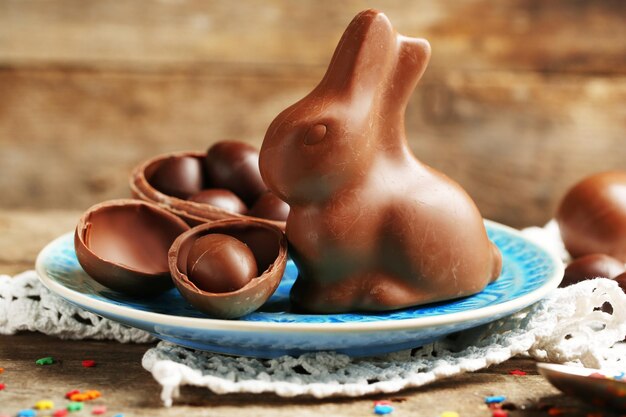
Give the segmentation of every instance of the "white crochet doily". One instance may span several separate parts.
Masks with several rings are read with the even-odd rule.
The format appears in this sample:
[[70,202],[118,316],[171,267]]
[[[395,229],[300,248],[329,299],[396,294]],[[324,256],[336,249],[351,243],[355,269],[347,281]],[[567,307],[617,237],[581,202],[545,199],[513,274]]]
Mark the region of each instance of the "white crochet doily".
[[[514,356],[525,355],[544,361],[576,364],[608,370],[625,369],[621,359],[626,352],[626,344],[618,343],[626,334],[626,308],[614,308],[611,315],[600,308],[607,303],[616,306],[626,306],[626,296],[613,280],[597,279],[582,282],[567,288],[555,290],[549,297],[517,314],[478,328],[458,333],[453,337],[412,350],[403,351],[375,358],[352,358],[340,354],[325,352],[268,360],[234,357],[195,351],[164,342],[147,351],[143,359],[143,365],[163,387],[162,399],[169,407],[183,384],[205,387],[216,393],[254,393],[271,392],[281,396],[311,395],[319,398],[333,396],[358,396],[367,394],[396,392],[404,388],[421,386],[442,378],[477,370],[505,361]],[[46,334],[75,339],[86,338],[111,339],[123,342],[146,342],[154,339],[145,332],[128,328],[72,306],[42,287],[32,270],[14,277],[0,276],[0,334],[10,334],[23,330],[39,331]],[[533,228],[523,231],[527,236],[567,259],[567,255],[558,237],[558,231],[552,223],[544,228]]]

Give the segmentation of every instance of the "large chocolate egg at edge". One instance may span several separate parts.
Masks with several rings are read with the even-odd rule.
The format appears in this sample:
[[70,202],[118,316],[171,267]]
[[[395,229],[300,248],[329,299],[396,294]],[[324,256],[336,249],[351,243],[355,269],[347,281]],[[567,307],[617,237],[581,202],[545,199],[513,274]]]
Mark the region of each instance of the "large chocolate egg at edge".
[[[247,219],[226,219],[197,226],[182,234],[174,241],[169,252],[169,266],[173,281],[183,297],[195,308],[212,317],[225,319],[229,319],[241,317],[254,311],[264,304],[275,291],[281,280],[286,266],[287,256],[287,240],[281,228],[263,221]],[[243,287],[235,291],[223,293],[212,293],[200,290],[188,277],[187,263],[189,254],[193,245],[196,240],[211,233],[217,233],[231,236],[246,244],[252,252],[256,260],[259,276],[254,278]]]
[[182,199],[162,193],[151,185],[147,180],[162,161],[170,157],[183,156],[190,156],[203,161],[207,154],[205,152],[191,151],[185,151],[183,152],[175,152],[167,154],[159,155],[145,161],[134,168],[129,178],[129,184],[133,197],[145,201],[155,204],[175,214],[183,219],[189,224],[193,226],[216,220],[228,219],[232,218],[255,221],[263,221],[285,230],[285,222],[265,219],[249,216],[228,211],[212,205]]
[[601,253],[615,257],[621,261],[626,263],[626,172],[620,171],[612,171],[593,175],[584,179],[569,190],[560,203],[555,216],[559,226],[562,239],[568,252],[575,258],[588,254]]
[[79,262],[86,273],[99,283],[111,289],[134,296],[149,296],[165,291],[173,286],[168,267],[168,251],[171,245],[178,236],[189,229],[188,225],[180,218],[152,204],[138,200],[121,199],[108,201],[92,206],[81,216],[76,227],[74,240],[76,253]]

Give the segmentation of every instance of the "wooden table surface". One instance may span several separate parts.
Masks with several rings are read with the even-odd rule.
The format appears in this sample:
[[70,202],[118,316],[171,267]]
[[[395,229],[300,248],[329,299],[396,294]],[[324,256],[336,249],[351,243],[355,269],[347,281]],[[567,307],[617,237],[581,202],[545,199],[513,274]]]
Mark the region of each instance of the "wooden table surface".
[[[120,412],[125,416],[287,416],[362,416],[373,415],[373,401],[381,399],[391,400],[395,409],[392,416],[433,417],[447,411],[457,411],[461,417],[492,415],[483,401],[486,395],[504,395],[514,409],[510,416],[542,416],[555,415],[555,411],[549,412],[550,407],[556,407],[568,416],[587,416],[591,413],[603,412],[605,416],[612,415],[605,411],[589,408],[576,399],[564,396],[537,374],[534,362],[527,359],[514,359],[492,368],[440,381],[422,388],[406,390],[396,394],[343,399],[283,398],[272,395],[216,395],[204,389],[185,387],[171,409],[163,408],[159,399],[160,387],[148,372],[141,367],[141,357],[150,345],[121,344],[113,342],[87,341],[66,341],[36,333],[23,333],[18,335],[0,336],[0,367],[5,369],[0,375],[0,383],[7,385],[0,393],[0,415],[15,415],[19,410],[31,407],[39,400],[46,399],[54,401],[58,408],[67,404],[63,394],[72,389],[95,389],[102,393],[102,398],[86,404],[83,411],[71,414],[76,417],[90,415],[93,405],[105,405],[108,409],[106,416],[114,416]],[[73,211],[25,211],[0,209],[0,274],[13,274],[31,268],[37,253],[49,240],[73,228],[79,212]],[[48,356],[56,358],[58,362],[50,366],[35,366],[35,359]],[[94,359],[98,365],[93,368],[82,368],[81,361],[85,359]],[[508,374],[513,369],[525,370],[529,375],[517,376]],[[52,414],[39,412],[39,416]]]

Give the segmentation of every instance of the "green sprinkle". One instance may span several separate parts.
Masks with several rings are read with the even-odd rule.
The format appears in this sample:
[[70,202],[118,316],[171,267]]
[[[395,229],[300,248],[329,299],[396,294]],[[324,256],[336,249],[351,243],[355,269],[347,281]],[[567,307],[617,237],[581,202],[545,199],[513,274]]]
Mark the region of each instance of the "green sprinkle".
[[43,358],[37,359],[35,363],[38,365],[49,365],[54,364],[55,361],[53,357],[45,357]]
[[74,412],[79,411],[83,409],[84,405],[82,402],[70,402],[67,406],[67,410],[71,412]]

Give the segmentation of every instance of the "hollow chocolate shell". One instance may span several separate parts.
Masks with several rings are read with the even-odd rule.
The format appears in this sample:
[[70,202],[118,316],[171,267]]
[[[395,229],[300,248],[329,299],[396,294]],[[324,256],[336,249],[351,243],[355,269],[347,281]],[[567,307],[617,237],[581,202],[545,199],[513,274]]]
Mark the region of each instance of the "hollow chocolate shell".
[[91,207],[79,219],[75,233],[75,249],[78,260],[85,272],[102,285],[123,293],[136,296],[149,296],[165,291],[173,286],[168,267],[168,249],[179,235],[190,228],[185,222],[171,213],[152,204],[137,200],[121,199],[104,202]]
[[561,235],[566,248],[574,258],[593,253],[603,253],[614,257],[626,263],[626,171],[612,171],[593,175],[584,179],[569,190],[560,203],[555,217],[559,225]]
[[[182,234],[175,240],[169,251],[169,266],[173,282],[186,300],[194,307],[212,317],[228,319],[237,318],[253,312],[266,302],[279,285],[285,269],[287,257],[287,241],[282,229],[267,222],[248,219],[226,219],[197,226]],[[212,233],[224,234],[236,238],[248,246],[252,252],[256,261],[259,276],[255,277],[243,287],[235,291],[222,293],[213,293],[204,291],[198,288],[188,277],[188,257],[192,247],[197,239]]]
[[169,158],[183,156],[196,158],[199,161],[204,161],[207,153],[201,152],[186,151],[188,152],[177,152],[158,156],[150,159],[142,163],[133,169],[129,180],[131,191],[134,197],[149,202],[154,203],[184,219],[189,224],[193,226],[215,220],[235,218],[237,219],[255,221],[255,220],[264,221],[277,226],[283,230],[285,227],[285,221],[277,221],[259,218],[229,211],[219,207],[209,204],[186,200],[170,195],[161,192],[151,185],[148,180],[153,174],[161,163]]

